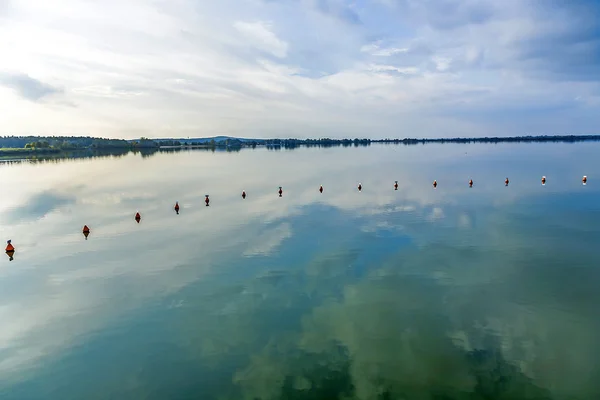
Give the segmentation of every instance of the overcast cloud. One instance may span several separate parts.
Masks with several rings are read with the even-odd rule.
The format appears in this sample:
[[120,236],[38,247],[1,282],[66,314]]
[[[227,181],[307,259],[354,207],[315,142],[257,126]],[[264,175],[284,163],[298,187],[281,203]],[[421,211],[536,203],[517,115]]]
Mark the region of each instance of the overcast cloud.
[[600,113],[600,3],[594,0],[555,1],[533,0],[271,0],[108,0],[0,1],[0,129],[2,134],[86,134],[110,137],[169,137],[228,135],[250,137],[421,137],[599,133]]

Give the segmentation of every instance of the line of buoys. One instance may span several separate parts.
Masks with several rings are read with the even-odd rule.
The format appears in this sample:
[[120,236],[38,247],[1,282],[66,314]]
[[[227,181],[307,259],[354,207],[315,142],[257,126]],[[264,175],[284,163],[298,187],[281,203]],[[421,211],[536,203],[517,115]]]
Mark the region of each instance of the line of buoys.
[[8,256],[10,262],[11,260],[12,262],[15,251],[15,249],[11,242],[11,240],[7,240],[7,245],[5,249],[6,253]]
[[[10,240],[8,240],[7,245],[5,249],[6,254],[9,256],[9,260],[12,261],[15,253],[15,249]],[[86,225],[83,226],[82,232],[86,239],[86,241],[91,231],[90,228]],[[140,223],[141,219],[140,211],[135,213],[135,219],[137,223]],[[174,208],[177,214],[179,214],[180,207],[178,202],[176,202]],[[582,179],[583,186],[587,184],[587,176],[583,175]],[[280,185],[278,191],[279,197],[282,197],[283,193],[282,187]],[[205,195],[205,202],[206,206],[209,206],[209,195]],[[546,176],[542,176],[541,181],[542,185],[546,185]],[[394,189],[398,191],[398,182],[397,179],[394,183]],[[245,190],[242,190],[242,199],[245,199],[247,195]],[[509,178],[507,177],[504,182],[506,187],[509,185]],[[362,185],[360,182],[357,187],[359,192],[362,191]],[[320,185],[319,190],[320,194],[324,192],[323,185]],[[473,180],[469,178],[469,187],[473,187]],[[436,179],[433,182],[433,187],[436,188],[438,184]]]

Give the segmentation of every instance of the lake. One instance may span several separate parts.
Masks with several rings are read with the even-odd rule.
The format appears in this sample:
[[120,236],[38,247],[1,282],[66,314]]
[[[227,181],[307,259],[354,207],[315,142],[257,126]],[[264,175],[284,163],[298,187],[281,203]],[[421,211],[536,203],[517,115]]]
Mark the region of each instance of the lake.
[[[301,148],[293,150],[244,149],[238,152],[180,152],[0,165],[0,240],[11,240],[16,249],[12,262],[6,254],[0,260],[0,399],[418,399],[600,399],[600,245],[600,143],[492,144],[373,145],[366,147]],[[92,230],[86,240],[81,231],[85,223]],[[177,200],[181,208],[178,216],[172,208]],[[210,195],[210,207],[204,205],[204,195]]]

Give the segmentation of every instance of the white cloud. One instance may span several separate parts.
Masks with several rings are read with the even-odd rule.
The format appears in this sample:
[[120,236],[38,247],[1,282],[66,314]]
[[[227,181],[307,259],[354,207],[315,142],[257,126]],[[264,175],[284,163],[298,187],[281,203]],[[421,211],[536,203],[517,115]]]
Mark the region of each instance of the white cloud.
[[11,2],[0,24],[0,76],[29,77],[28,81],[5,78],[0,85],[0,107],[11,112],[0,113],[0,125],[8,133],[75,133],[114,137],[206,136],[220,134],[269,137],[284,136],[395,136],[408,131],[412,137],[493,135],[555,133],[569,120],[569,132],[591,133],[600,122],[600,116],[592,111],[600,95],[597,58],[589,55],[599,53],[593,34],[593,9],[586,10],[583,5],[544,7],[517,1],[430,0],[426,2],[386,0],[361,8],[343,1],[226,1],[198,3],[192,0],[107,2],[58,0],[47,4],[32,0]]
[[271,31],[270,26],[262,22],[252,22],[254,23],[238,21],[234,23],[234,27],[247,39],[251,41],[254,46],[270,53],[279,58],[285,58],[288,50],[288,45],[285,41],[281,40]]

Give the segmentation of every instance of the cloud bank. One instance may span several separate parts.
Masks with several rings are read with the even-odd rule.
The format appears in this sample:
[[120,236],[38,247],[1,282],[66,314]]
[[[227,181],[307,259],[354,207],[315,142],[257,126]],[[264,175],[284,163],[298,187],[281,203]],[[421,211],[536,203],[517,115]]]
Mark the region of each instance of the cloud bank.
[[59,0],[47,5],[31,0],[0,3],[0,104],[5,112],[0,115],[3,133],[84,134],[118,137],[206,136],[224,134],[250,137],[431,137],[579,133],[597,133],[600,117],[596,111],[600,103],[600,29],[594,17],[600,13],[597,1],[487,0],[374,0],[363,2],[344,0],[260,0],[197,2],[192,0],[107,2]]

